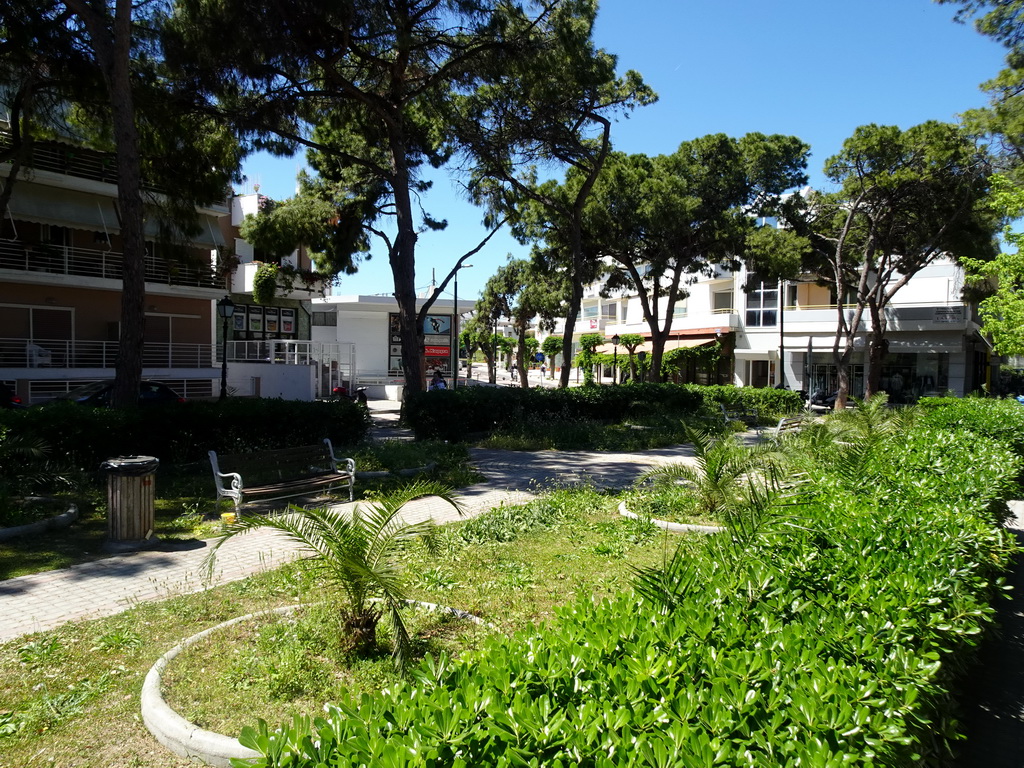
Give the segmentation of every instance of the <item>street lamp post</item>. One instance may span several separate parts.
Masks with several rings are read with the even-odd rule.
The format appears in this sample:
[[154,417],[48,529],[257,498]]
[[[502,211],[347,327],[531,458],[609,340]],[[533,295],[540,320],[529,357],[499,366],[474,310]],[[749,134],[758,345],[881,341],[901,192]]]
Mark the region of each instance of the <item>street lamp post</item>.
[[617,361],[617,348],[620,341],[620,336],[616,333],[612,338],[614,347],[613,352],[613,384],[618,384]]
[[235,305],[231,300],[227,295],[216,303],[217,313],[222,318],[222,353],[221,382],[219,400],[224,400],[227,396],[227,343],[228,321],[234,314]]
[[453,315],[455,320],[453,329],[454,333],[453,344],[453,365],[452,388],[454,389],[458,387],[459,367],[459,354],[461,347],[460,333],[461,315],[458,306],[458,274],[460,269],[473,267],[472,264],[457,265],[455,270],[453,291],[454,301],[454,310]]

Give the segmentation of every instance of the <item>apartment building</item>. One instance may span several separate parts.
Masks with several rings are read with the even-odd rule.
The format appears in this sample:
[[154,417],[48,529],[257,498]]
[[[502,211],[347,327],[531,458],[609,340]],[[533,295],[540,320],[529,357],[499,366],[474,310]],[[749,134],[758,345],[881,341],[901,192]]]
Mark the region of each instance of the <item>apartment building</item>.
[[257,214],[265,197],[252,193],[232,196],[229,214],[222,220],[229,243],[228,297],[233,305],[231,318],[217,326],[214,333],[218,355],[226,355],[229,391],[235,396],[257,396],[307,400],[330,396],[332,389],[355,367],[354,348],[351,344],[339,344],[335,339],[312,339],[313,300],[322,297],[327,287],[327,280],[318,273],[307,249],[302,247],[283,257],[277,266],[276,289],[271,300],[258,303],[252,295],[261,270],[278,263],[277,258],[261,253],[241,236],[240,229],[245,216]]
[[[0,379],[13,387],[24,403],[48,400],[84,382],[113,378],[118,349],[123,260],[116,186],[116,162],[112,155],[62,141],[37,142],[26,170],[18,176],[9,204],[0,214]],[[163,246],[156,216],[146,221],[147,254],[145,259],[146,319],[142,377],[165,382],[185,397],[211,397],[219,371],[212,342],[215,322],[214,302],[225,294],[225,275],[218,273],[218,256],[226,246],[222,224],[228,213],[227,203],[198,208],[201,231],[182,246]],[[0,164],[0,178],[10,174],[10,164]]]
[[[710,369],[695,363],[681,373],[681,381],[763,387],[776,386],[797,390],[832,392],[838,384],[832,352],[838,323],[836,299],[829,289],[812,281],[760,281],[755,275],[719,269],[710,277],[702,277],[689,287],[689,295],[675,305],[667,350],[720,343],[724,352],[720,364]],[[939,260],[918,273],[899,291],[886,311],[888,353],[883,363],[881,385],[894,402],[911,402],[920,396],[951,391],[961,395],[983,387],[989,374],[989,355],[972,306],[962,299],[963,273],[951,260]],[[601,333],[609,339],[617,334],[638,334],[649,340],[636,351],[650,351],[650,332],[635,294],[603,297],[600,284],[587,287],[574,337],[587,333]],[[863,394],[867,344],[871,330],[870,319],[865,316],[855,341],[851,371],[851,391],[855,397]],[[560,334],[565,327],[562,321],[553,333]],[[844,308],[849,319],[854,309]],[[613,351],[608,343],[602,351]]]

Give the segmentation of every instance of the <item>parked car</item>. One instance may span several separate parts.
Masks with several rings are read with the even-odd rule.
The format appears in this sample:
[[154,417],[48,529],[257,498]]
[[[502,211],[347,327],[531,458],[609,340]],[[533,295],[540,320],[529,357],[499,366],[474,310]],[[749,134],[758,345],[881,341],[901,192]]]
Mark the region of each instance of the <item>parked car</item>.
[[18,409],[26,407],[22,402],[21,398],[17,396],[13,389],[5,383],[0,382],[0,408],[5,409]]
[[[114,384],[113,379],[95,382],[77,387],[58,397],[57,401],[71,401],[83,405],[98,407],[109,405]],[[159,382],[143,380],[140,384],[139,406],[145,406],[185,402],[185,399],[168,386]]]

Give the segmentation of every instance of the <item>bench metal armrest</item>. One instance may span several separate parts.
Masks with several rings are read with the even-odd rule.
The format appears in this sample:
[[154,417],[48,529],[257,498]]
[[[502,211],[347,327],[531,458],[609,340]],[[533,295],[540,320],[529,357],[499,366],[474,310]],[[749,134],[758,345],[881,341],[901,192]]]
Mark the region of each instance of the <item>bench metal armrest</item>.
[[[334,470],[343,476],[347,476],[350,496],[350,502],[354,499],[355,462],[352,458],[339,458],[335,455],[332,442],[328,437],[323,440],[326,447]],[[343,464],[344,468],[340,468],[339,464]]]
[[[241,475],[235,472],[231,472],[225,473],[220,471],[217,455],[215,451],[211,450],[208,453],[211,464],[216,489],[218,493],[218,497],[224,496],[228,496],[237,500],[239,498],[244,487]],[[224,482],[224,480],[231,480],[227,486]]]

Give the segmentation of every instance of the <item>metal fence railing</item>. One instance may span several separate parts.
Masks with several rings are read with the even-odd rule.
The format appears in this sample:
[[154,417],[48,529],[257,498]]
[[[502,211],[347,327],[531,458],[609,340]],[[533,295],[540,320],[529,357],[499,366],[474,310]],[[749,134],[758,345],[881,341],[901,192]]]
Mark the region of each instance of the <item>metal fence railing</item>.
[[[115,368],[118,356],[118,343],[110,341],[0,338],[0,367],[13,368]],[[143,348],[143,366],[153,368],[210,368],[213,364],[212,344],[166,343],[146,342]]]

